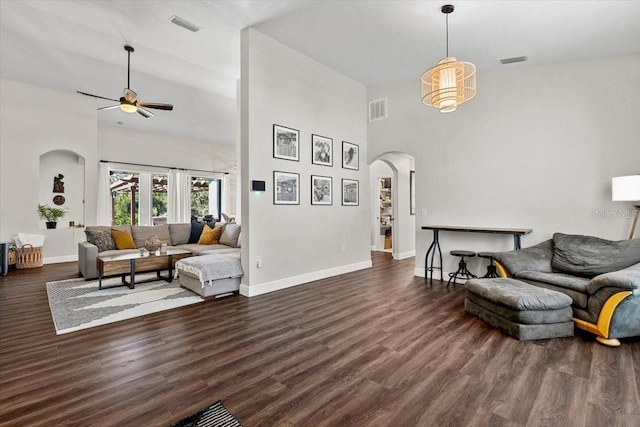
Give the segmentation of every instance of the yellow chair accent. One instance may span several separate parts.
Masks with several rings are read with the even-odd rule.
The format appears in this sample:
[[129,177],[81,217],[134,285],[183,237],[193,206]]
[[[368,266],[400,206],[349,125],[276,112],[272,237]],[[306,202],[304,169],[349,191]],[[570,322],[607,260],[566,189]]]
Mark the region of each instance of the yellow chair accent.
[[510,276],[509,275],[505,267],[501,265],[498,261],[494,260],[493,261],[493,262],[500,277],[506,278]]

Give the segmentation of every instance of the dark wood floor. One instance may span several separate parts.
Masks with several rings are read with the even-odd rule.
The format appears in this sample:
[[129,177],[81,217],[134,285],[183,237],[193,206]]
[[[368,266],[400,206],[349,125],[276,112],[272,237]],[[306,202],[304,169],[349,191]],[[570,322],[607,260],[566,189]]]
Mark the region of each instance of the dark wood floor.
[[463,286],[448,291],[441,282],[427,287],[422,279],[413,277],[413,259],[393,262],[388,254],[373,253],[373,268],[249,299],[240,296],[188,306],[56,337],[47,300],[44,282],[77,276],[75,263],[52,265],[37,269],[15,271],[0,280],[0,426],[165,426],[220,399],[245,427],[258,426],[625,426],[640,426],[640,340],[625,340],[620,348],[606,348],[587,336],[522,343],[506,336],[463,311]]

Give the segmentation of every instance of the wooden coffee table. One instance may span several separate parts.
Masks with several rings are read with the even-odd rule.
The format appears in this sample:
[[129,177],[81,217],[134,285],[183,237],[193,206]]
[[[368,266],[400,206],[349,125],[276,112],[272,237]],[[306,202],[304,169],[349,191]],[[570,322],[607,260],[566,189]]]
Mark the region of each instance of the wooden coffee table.
[[[102,256],[98,256],[97,261],[97,266],[99,277],[99,289],[102,289],[102,278],[106,276],[121,275],[121,284],[109,287],[122,286],[127,286],[131,289],[134,289],[136,283],[143,283],[163,279],[171,283],[173,279],[173,269],[177,260],[193,255],[190,251],[181,249],[167,249],[167,251],[159,254],[151,253],[145,251],[142,255],[138,252],[134,252],[119,254]],[[135,277],[135,273],[147,272],[154,271],[158,274],[156,278],[136,282]],[[162,276],[160,272],[164,270],[168,270],[168,276]],[[130,275],[130,281],[126,282],[126,275]]]

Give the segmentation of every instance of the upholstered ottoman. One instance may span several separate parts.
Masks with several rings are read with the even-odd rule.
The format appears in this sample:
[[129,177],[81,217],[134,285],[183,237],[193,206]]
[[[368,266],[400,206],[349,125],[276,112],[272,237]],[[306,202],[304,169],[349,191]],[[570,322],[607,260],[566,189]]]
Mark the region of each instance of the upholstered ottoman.
[[465,310],[492,325],[506,332],[511,336],[520,340],[534,340],[573,336],[574,332],[574,326],[572,320],[571,298],[563,293],[531,285],[518,280],[507,278],[469,279],[465,285],[466,289]]
[[240,254],[231,253],[229,254],[216,254],[196,256],[182,259],[177,262],[175,267],[178,274],[178,281],[181,286],[197,293],[206,299],[214,299],[223,295],[236,292],[239,290],[241,279],[243,272],[240,260]]

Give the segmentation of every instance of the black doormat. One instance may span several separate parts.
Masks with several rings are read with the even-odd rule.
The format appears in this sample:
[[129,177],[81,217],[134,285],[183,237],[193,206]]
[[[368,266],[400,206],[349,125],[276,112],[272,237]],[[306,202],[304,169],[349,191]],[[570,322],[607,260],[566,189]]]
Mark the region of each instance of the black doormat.
[[241,427],[241,425],[235,417],[231,415],[220,400],[210,406],[195,413],[173,424],[168,427]]

